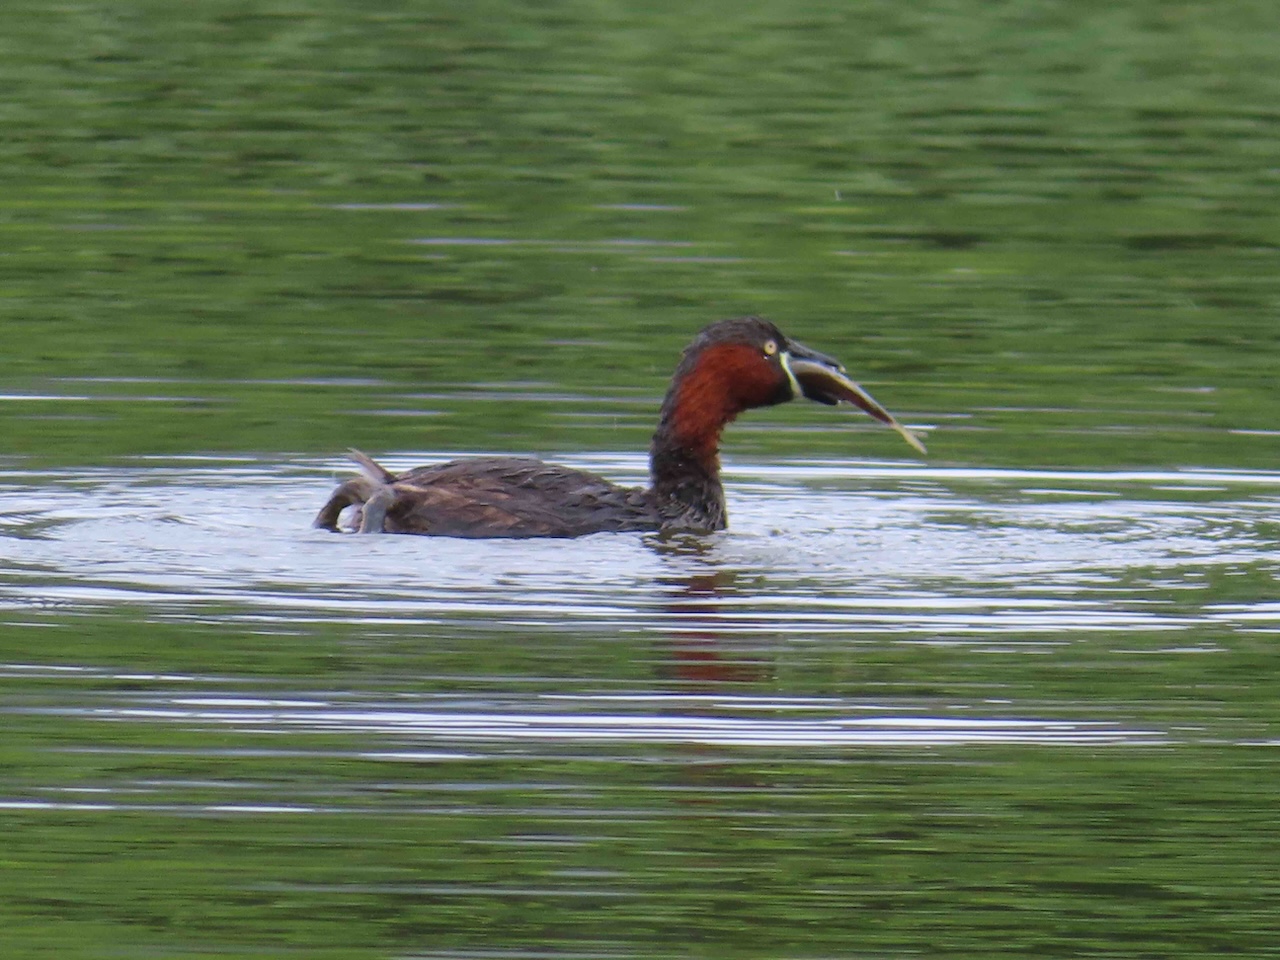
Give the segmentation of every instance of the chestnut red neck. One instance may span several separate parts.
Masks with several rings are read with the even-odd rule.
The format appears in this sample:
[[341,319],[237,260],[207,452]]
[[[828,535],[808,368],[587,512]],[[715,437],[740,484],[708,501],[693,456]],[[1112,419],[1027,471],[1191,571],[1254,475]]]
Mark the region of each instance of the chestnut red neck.
[[790,399],[790,387],[784,382],[780,384],[755,346],[735,342],[719,342],[684,356],[663,403],[659,425],[651,445],[651,474],[654,492],[662,510],[669,510],[683,518],[687,527],[717,530],[725,526],[724,494],[720,480],[719,443],[724,427],[745,410]]

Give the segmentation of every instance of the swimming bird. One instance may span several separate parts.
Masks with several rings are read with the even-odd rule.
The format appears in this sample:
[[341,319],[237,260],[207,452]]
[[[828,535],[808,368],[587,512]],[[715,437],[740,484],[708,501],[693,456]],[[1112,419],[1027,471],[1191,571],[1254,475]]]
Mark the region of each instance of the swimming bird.
[[771,321],[751,316],[718,321],[704,328],[684,351],[665,397],[650,451],[650,487],[623,487],[589,472],[527,458],[477,456],[395,474],[357,450],[350,451],[363,474],[340,485],[317,515],[315,527],[337,531],[344,508],[357,506],[354,528],[363,533],[402,533],[471,538],[573,537],[602,532],[651,531],[704,533],[725,529],[727,520],[724,491],[720,479],[719,446],[722,430],[742,412],[802,398],[829,405],[848,401],[897,431],[914,448],[924,454],[924,444],[847,375],[842,364],[785,336]]

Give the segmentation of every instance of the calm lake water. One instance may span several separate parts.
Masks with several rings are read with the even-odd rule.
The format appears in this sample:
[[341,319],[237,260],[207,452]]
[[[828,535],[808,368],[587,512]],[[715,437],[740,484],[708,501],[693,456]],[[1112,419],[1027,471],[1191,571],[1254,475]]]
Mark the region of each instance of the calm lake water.
[[[1269,4],[1099,6],[774,2],[751,6],[388,2],[356,10],[319,0],[280,4],[214,0],[183,13],[141,0],[0,12],[5,108],[0,386],[0,826],[0,955],[13,958],[204,957],[443,958],[1215,957],[1280,955],[1280,659],[1280,430],[1275,390],[1280,294],[1280,61]],[[799,403],[746,416],[725,437],[730,530],[703,538],[612,535],[548,542],[335,536],[309,527],[358,446],[397,469],[474,453],[532,453],[639,485],[660,398],[681,347],[709,320],[753,311],[841,360],[886,406],[929,437],[927,460],[860,414]]]

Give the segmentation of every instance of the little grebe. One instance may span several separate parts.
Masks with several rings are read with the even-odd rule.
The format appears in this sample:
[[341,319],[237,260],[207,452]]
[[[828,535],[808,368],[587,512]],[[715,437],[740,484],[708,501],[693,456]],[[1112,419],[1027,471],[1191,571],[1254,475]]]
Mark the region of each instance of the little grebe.
[[710,532],[726,527],[725,498],[719,475],[718,445],[723,428],[745,410],[778,404],[802,397],[829,405],[848,401],[897,431],[922,454],[925,446],[850,378],[837,361],[787,338],[774,324],[758,316],[719,321],[704,328],[684,352],[663,403],[650,454],[652,484],[648,489],[621,487],[591,473],[527,458],[489,457],[465,459],[393,474],[359,451],[351,451],[364,474],[339,486],[314,521],[317,527],[337,531],[340,513],[348,506],[359,506],[354,528],[365,533],[404,533],[472,538],[573,537],[594,533],[631,531]]

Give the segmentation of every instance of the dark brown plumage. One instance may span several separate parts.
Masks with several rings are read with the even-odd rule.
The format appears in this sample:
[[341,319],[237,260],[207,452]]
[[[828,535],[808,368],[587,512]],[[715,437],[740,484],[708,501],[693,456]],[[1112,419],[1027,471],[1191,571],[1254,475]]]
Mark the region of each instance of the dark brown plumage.
[[315,526],[336,531],[344,508],[358,506],[355,528],[362,532],[410,533],[454,537],[572,537],[601,532],[652,531],[716,531],[726,526],[725,500],[719,474],[718,446],[722,429],[744,410],[778,404],[801,396],[827,404],[851,402],[900,432],[907,441],[923,452],[920,442],[852,381],[835,360],[787,339],[772,323],[754,316],[710,324],[686,349],[672,379],[651,446],[651,487],[624,488],[592,473],[524,458],[488,457],[465,459],[393,474],[359,451],[352,451],[364,474],[340,485],[316,517]]
[[654,500],[645,489],[621,487],[593,474],[528,458],[501,457],[463,459],[393,475],[354,450],[353,455],[365,468],[365,475],[340,486],[315,522],[317,526],[335,530],[339,514],[347,505],[362,504],[359,526],[362,532],[417,533],[457,537],[572,537],[596,532],[654,530],[661,524]]

